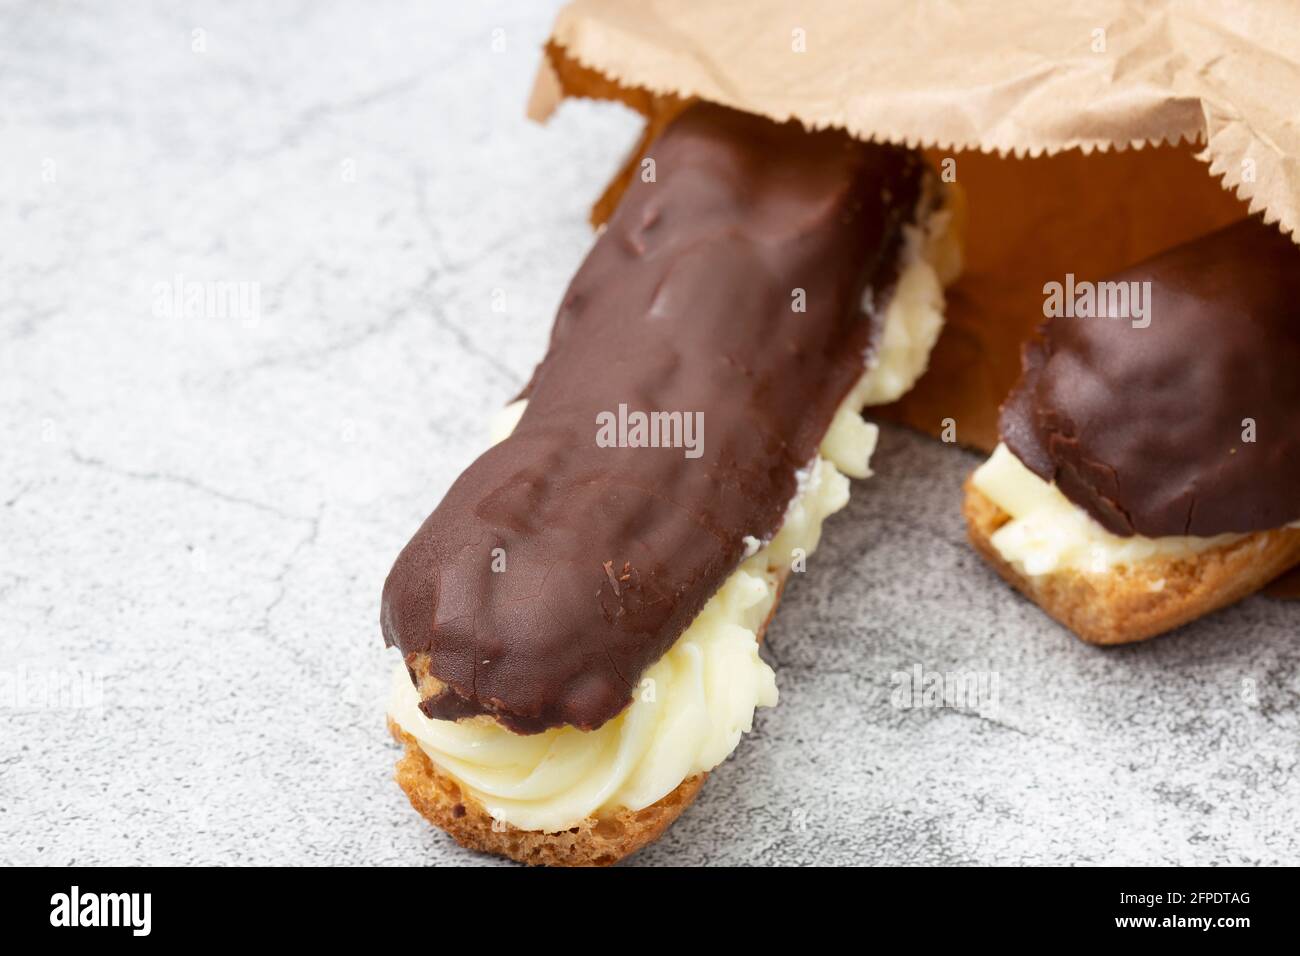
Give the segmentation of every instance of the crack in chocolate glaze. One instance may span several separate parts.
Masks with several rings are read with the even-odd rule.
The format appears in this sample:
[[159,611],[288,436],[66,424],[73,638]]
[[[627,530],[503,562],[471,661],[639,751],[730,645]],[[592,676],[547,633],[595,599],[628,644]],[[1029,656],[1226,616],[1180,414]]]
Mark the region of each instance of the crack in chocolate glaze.
[[[686,110],[651,147],[657,182],[634,181],[570,285],[558,312],[547,353],[525,391],[529,403],[513,433],[468,467],[400,554],[385,584],[380,618],[385,640],[412,661],[425,657],[438,685],[421,707],[430,718],[455,719],[486,713],[519,734],[561,725],[593,730],[623,710],[643,672],[669,649],[741,560],[746,535],[766,539],[778,529],[797,486],[796,471],[812,460],[840,402],[863,372],[879,324],[861,311],[865,289],[886,300],[896,282],[903,225],[914,220],[925,166],[912,150],[857,142],[842,132],[813,132],[702,103]],[[702,413],[706,438],[699,458],[686,458],[681,448],[597,446],[597,416],[622,404],[633,410]],[[492,549],[504,548],[506,569],[493,571]],[[795,289],[803,289],[806,312],[793,309]]]
[[[1003,441],[1032,472],[1051,482],[1109,531],[1122,536],[1213,535],[1274,529],[1300,519],[1300,250],[1281,233],[1254,217],[1164,252],[1109,278],[1108,282],[1151,282],[1150,327],[1134,327],[1126,317],[1052,318],[1042,325],[1039,338],[1024,347],[1022,378],[1002,406],[1000,424]],[[1247,418],[1255,420],[1255,442],[1242,440]]]

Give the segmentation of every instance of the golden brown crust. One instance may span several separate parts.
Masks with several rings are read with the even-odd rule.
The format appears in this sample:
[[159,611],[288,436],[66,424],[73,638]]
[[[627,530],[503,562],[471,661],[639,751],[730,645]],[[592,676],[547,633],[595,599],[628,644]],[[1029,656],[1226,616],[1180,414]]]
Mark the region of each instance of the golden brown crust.
[[[677,788],[652,805],[639,810],[622,810],[606,818],[589,817],[568,830],[552,833],[519,829],[497,820],[450,776],[437,767],[413,738],[389,718],[388,727],[393,738],[406,747],[396,767],[395,778],[414,808],[429,822],[450,834],[459,844],[470,849],[501,855],[525,864],[556,866],[609,866],[626,857],[656,839],[691,804],[708,775],[704,772],[686,779]],[[779,576],[774,603],[756,636],[760,643],[780,601],[785,582],[785,574]]]
[[501,855],[522,863],[553,866],[607,866],[619,861],[657,838],[692,802],[708,774],[693,775],[659,801],[641,810],[622,810],[610,817],[586,819],[573,828],[556,833],[521,830],[494,819],[481,804],[461,788],[457,782],[434,765],[412,737],[404,733],[390,719],[389,730],[406,749],[396,768],[395,778],[414,807],[428,821],[450,834],[458,843],[470,849]]
[[1012,518],[966,480],[963,509],[971,543],[999,575],[1086,642],[1102,645],[1136,642],[1161,634],[1254,593],[1300,560],[1300,529],[1286,528],[1250,534],[1233,543],[1207,550],[1190,558],[1153,558],[1131,566],[1119,565],[1102,574],[1067,570],[1034,577],[1023,575],[1001,556],[991,542],[991,535]]

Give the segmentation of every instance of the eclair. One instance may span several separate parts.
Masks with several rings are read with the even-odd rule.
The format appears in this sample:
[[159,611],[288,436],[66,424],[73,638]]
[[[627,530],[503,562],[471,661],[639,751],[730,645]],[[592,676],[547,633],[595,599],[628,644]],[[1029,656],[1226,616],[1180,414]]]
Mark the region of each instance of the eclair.
[[1077,293],[1079,306],[1049,317],[1023,353],[1022,376],[1000,409],[1000,445],[966,482],[964,508],[970,540],[1001,576],[1085,641],[1102,645],[1138,641],[1162,633],[1250,595],[1300,560],[1300,249],[1274,228],[1253,217],[1160,254]]
[[647,149],[653,173],[634,178],[572,281],[558,310],[547,353],[520,397],[498,417],[494,444],[461,475],[400,554],[384,585],[380,617],[384,641],[400,651],[389,710],[389,729],[405,747],[396,778],[418,812],[467,847],[538,865],[612,864],[655,838],[689,805],[708,772],[725,760],[752,725],[754,710],[777,703],[776,678],[757,645],[790,573],[804,570],[827,518],[848,500],[848,477],[867,477],[877,432],[859,410],[899,398],[924,370],[943,321],[943,286],[961,267],[957,206],[917,152],[698,103],[679,114]]

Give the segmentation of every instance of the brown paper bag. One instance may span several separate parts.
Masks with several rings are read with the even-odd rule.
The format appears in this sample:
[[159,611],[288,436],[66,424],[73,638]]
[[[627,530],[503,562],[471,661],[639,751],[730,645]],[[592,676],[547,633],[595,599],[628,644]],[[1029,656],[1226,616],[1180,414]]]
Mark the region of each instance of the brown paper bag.
[[[1100,0],[1072,5],[1050,0],[806,2],[666,0],[574,0],[558,15],[531,97],[528,115],[543,121],[565,96],[620,100],[648,118],[644,137],[592,210],[593,224],[608,217],[653,135],[687,103],[698,97],[780,120],[795,118],[813,128],[838,126],[861,138],[924,147],[936,165],[947,161],[968,202],[966,270],[948,294],[947,323],[927,373],[911,393],[884,413],[934,435],[952,418],[960,443],[987,451],[997,443],[996,409],[1018,375],[1020,346],[1042,319],[1043,285],[1071,273],[1090,280],[1254,212],[1300,242],[1300,4],[1290,0]],[[1300,593],[1300,575],[1276,591]]]

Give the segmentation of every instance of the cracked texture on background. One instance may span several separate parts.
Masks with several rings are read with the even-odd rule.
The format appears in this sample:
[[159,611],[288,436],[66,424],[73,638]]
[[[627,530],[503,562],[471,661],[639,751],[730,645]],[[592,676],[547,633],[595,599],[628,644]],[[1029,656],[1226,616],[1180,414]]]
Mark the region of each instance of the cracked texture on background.
[[[394,556],[455,475],[485,446],[487,415],[515,394],[544,349],[554,308],[590,241],[585,214],[640,126],[617,105],[567,103],[548,129],[526,123],[521,111],[552,9],[534,4],[25,4],[0,9],[0,122],[7,155],[0,174],[0,676],[14,683],[85,674],[103,681],[100,707],[64,708],[8,698],[0,716],[0,863],[477,863],[415,815],[389,777],[397,752],[382,727],[389,664],[376,623],[381,583]],[[767,639],[783,696],[670,832],[636,863],[1300,863],[1300,606],[1255,599],[1150,644],[1102,652],[1082,645],[1002,586],[964,544],[957,499],[973,457],[898,429],[885,429],[873,477],[831,523],[807,574],[793,583]],[[894,708],[892,675],[919,664],[927,671],[995,672],[996,712]],[[259,320],[160,316],[153,289],[183,280],[258,282]]]

